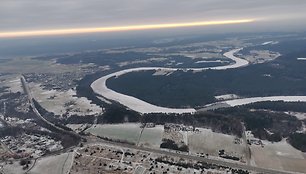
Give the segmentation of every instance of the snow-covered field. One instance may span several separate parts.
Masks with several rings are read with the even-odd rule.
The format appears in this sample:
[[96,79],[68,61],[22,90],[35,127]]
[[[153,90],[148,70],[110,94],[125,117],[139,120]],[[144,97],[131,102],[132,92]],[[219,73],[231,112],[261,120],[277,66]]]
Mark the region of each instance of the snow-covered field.
[[68,152],[70,153],[64,153],[59,155],[51,156],[39,159],[36,163],[34,167],[27,173],[32,174],[65,174],[69,172],[73,158],[73,152]]
[[108,138],[124,140],[135,143],[137,143],[138,140],[142,129],[140,127],[141,124],[137,124],[128,123],[124,124],[111,124],[95,125],[86,130],[86,132],[88,132],[92,134],[104,137],[108,137]]
[[150,147],[159,148],[161,143],[162,143],[162,138],[164,130],[164,126],[162,125],[156,125],[155,127],[151,128],[145,128],[143,131],[141,136],[139,140],[139,146],[143,146]]
[[102,113],[102,108],[94,104],[90,104],[90,100],[84,97],[79,98],[75,96],[76,92],[75,91],[71,89],[67,91],[61,92],[63,91],[49,90],[45,90],[40,87],[40,84],[30,83],[29,83],[32,93],[35,99],[47,110],[56,114],[57,115],[64,115],[68,110],[70,115],[74,115],[73,114],[82,116],[85,115],[93,115]]
[[141,146],[154,147],[158,148],[161,143],[162,137],[164,131],[164,127],[161,125],[156,125],[155,127],[151,128],[145,128],[141,135],[142,127],[141,129],[141,124],[137,123],[136,124],[132,123],[127,123],[123,124],[111,124],[95,125],[86,130],[86,132],[88,132],[92,134],[104,137],[106,137],[118,140],[125,140],[129,142],[137,143]]
[[264,145],[264,147],[262,147],[257,145],[253,145],[251,146],[252,158],[257,166],[281,170],[285,170],[295,172],[300,172],[304,173],[306,170],[306,161],[305,156],[303,153],[298,150],[294,148],[284,139],[281,142],[273,143],[266,141],[262,141]]
[[205,154],[207,153],[211,155],[218,156],[218,151],[222,149],[224,149],[226,153],[232,155],[242,157],[240,156],[244,156],[245,150],[245,145],[241,142],[244,142],[242,140],[238,138],[241,144],[236,144],[234,143],[236,138],[235,136],[219,133],[213,132],[211,129],[197,128],[201,131],[198,133],[188,133],[188,144],[189,148],[192,153],[201,153]]
[[1,173],[8,174],[24,174],[25,172],[25,170],[23,170],[21,164],[20,166],[19,161],[13,161],[13,163],[11,164],[6,161],[7,162],[4,162],[0,163],[1,166],[0,171]]
[[[114,91],[110,89],[106,86],[106,82],[109,78],[116,77],[120,76],[127,73],[134,72],[153,70],[160,71],[175,71],[180,69],[174,68],[152,67],[141,67],[139,68],[135,68],[123,70],[104,76],[98,79],[91,84],[91,87],[95,93],[100,95],[110,100],[114,100],[131,109],[141,113],[192,113],[196,111],[194,108],[169,108],[157,106],[144,101],[137,98],[119,93]],[[223,70],[242,67],[246,66],[250,63],[243,59],[234,56],[234,54],[238,52],[244,48],[240,48],[238,49],[234,49],[228,52],[224,53],[224,56],[231,59],[236,62],[233,64],[221,66],[204,68],[187,68],[187,70],[200,71],[210,69],[219,70]]]
[[9,90],[14,93],[19,92],[23,92],[22,86],[20,78],[20,76],[16,75],[6,75],[1,77],[1,82],[0,86],[4,86],[9,87],[8,91]]

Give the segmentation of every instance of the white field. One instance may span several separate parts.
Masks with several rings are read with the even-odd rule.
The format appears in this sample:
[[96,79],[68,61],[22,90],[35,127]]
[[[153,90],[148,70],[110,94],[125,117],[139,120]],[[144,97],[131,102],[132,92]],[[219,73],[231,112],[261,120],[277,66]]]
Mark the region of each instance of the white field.
[[[139,68],[135,68],[123,70],[104,76],[98,79],[91,84],[91,88],[92,88],[94,92],[110,100],[114,100],[131,109],[141,113],[192,113],[196,111],[194,108],[188,108],[184,109],[180,108],[169,108],[157,106],[146,102],[134,97],[122,94],[114,91],[110,89],[106,86],[106,82],[109,78],[116,77],[120,76],[127,73],[143,71],[154,70],[175,71],[180,69],[174,68],[152,67],[141,67]],[[224,56],[230,58],[236,62],[233,64],[222,66],[213,67],[205,68],[187,68],[187,70],[199,71],[203,71],[209,69],[219,70],[223,70],[242,67],[246,66],[250,63],[243,59],[234,56],[235,53],[243,49],[244,48],[238,48],[240,49],[235,49],[228,52],[224,53]]]
[[50,156],[43,158],[39,159],[36,163],[34,167],[27,173],[32,174],[65,174],[69,172],[73,158],[73,152],[69,152],[71,153],[65,153],[58,155],[54,156]]
[[[140,146],[142,146],[158,148],[162,141],[162,136],[164,131],[164,127],[161,125],[157,125],[156,127],[152,128],[145,128],[142,134],[140,138],[140,136],[142,129],[143,128],[140,128],[141,124],[137,123],[127,123],[123,124],[111,124],[95,125],[85,131],[92,134],[110,138],[115,139],[125,140],[131,142],[136,143]],[[139,144],[138,142],[139,139]]]
[[[71,116],[73,114],[82,116],[85,115],[95,115],[101,113],[102,113],[102,108],[94,104],[90,104],[90,100],[84,97],[79,98],[75,97],[76,93],[75,91],[70,89],[70,90],[64,92],[53,90],[43,90],[40,86],[40,84],[30,83],[29,82],[30,88],[35,99],[47,110],[56,114],[57,115],[62,115],[67,112],[68,109]],[[64,104],[69,102],[71,102],[71,105],[65,107]],[[54,97],[53,99],[49,97]]]
[[252,158],[256,165],[261,167],[281,170],[285,170],[295,172],[300,172],[304,173],[306,170],[306,163],[305,154],[294,148],[289,144],[287,143],[285,139],[280,142],[274,143],[272,143],[267,141],[263,141],[264,147],[253,145],[251,146]]
[[142,129],[140,127],[141,124],[125,123],[127,124],[111,124],[95,125],[86,130],[86,132],[88,132],[92,134],[104,137],[108,137],[108,138],[124,140],[131,142],[137,143]]
[[4,77],[0,78],[5,80],[2,82],[1,81],[1,86],[5,86],[10,88],[9,89],[7,89],[14,93],[19,92],[23,92],[22,86],[21,82],[20,77],[19,75],[5,75],[7,76],[2,76]]
[[297,58],[297,60],[304,60],[305,62],[306,58]]
[[239,157],[244,156],[245,152],[245,146],[242,142],[244,142],[241,140],[241,144],[234,144],[234,141],[236,137],[232,135],[228,135],[220,133],[213,132],[211,129],[198,128],[200,131],[200,133],[192,133],[188,132],[188,145],[191,153],[202,153],[206,154],[207,153],[214,156],[218,156],[218,151],[222,149],[224,149],[227,154],[230,154]]
[[[20,167],[19,161],[13,161],[13,164],[9,164],[8,162],[4,163],[5,162],[1,163],[0,164],[2,168],[0,168],[0,172],[3,172],[5,174],[24,174],[26,170],[23,170],[21,165]],[[33,164],[33,161],[32,162]]]
[[164,126],[162,125],[157,125],[153,128],[146,128],[144,129],[139,141],[139,146],[145,146],[150,147],[159,148],[161,143],[162,143],[162,138],[164,130]]

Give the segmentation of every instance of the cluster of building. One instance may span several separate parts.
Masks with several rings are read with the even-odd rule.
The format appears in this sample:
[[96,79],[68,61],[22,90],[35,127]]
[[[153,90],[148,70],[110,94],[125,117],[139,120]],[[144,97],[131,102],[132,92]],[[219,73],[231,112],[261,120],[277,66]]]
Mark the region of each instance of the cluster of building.
[[178,124],[166,123],[164,126],[164,130],[167,131],[188,131],[197,132],[200,131],[193,126],[187,126],[182,124]]
[[34,121],[33,119],[27,119],[25,120],[14,117],[6,117],[4,120],[5,122],[11,126],[18,126],[22,128],[32,128],[37,127],[37,125]]
[[53,90],[66,91],[76,86],[76,81],[82,79],[85,75],[93,73],[99,70],[97,66],[87,68],[87,67],[82,68],[82,66],[79,71],[75,71],[59,73],[33,73],[25,74],[25,76],[28,82],[33,82],[41,84],[45,90]]
[[153,128],[157,125],[154,123],[144,123],[139,127],[144,128]]
[[6,154],[2,155],[8,158],[16,158],[14,159],[29,157],[38,157],[44,155],[45,153],[54,151],[61,150],[63,147],[60,142],[61,141],[56,141],[50,137],[46,135],[31,135],[24,133],[14,137],[12,136],[6,136],[0,139],[0,140],[2,144],[3,145],[8,148]]

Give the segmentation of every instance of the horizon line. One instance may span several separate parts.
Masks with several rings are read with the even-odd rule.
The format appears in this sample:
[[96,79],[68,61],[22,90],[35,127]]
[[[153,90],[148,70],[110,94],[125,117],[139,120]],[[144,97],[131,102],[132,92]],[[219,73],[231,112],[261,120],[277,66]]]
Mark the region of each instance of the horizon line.
[[116,26],[107,27],[85,28],[80,28],[60,29],[38,30],[21,31],[7,32],[0,32],[0,38],[12,38],[23,37],[44,36],[67,35],[75,34],[96,33],[126,31],[147,30],[172,28],[193,27],[205,26],[216,25],[220,25],[237,24],[254,22],[256,20],[254,19],[240,19],[238,20],[227,20],[205,21],[194,22],[180,23],[175,23],[153,24],[138,25]]

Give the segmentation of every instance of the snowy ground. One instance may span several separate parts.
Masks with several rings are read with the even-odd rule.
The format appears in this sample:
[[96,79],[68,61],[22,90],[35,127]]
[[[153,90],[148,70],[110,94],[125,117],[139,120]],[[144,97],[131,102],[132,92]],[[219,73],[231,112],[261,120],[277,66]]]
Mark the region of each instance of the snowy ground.
[[3,79],[3,81],[1,81],[1,86],[5,86],[10,88],[9,89],[7,89],[14,93],[19,92],[23,92],[22,86],[21,82],[20,77],[19,75],[6,75],[1,77],[1,79]]
[[215,98],[219,101],[228,100],[240,98],[238,95],[234,94],[227,94],[223,95],[215,96]]
[[[167,113],[192,113],[196,110],[192,108],[181,109],[183,108],[169,108],[157,106],[146,102],[134,97],[122,94],[114,91],[110,89],[106,86],[106,81],[110,78],[119,76],[127,73],[134,72],[153,70],[160,71],[175,71],[179,69],[173,68],[151,67],[141,67],[137,68],[128,69],[116,72],[102,77],[98,79],[91,84],[91,88],[92,88],[94,92],[110,100],[114,100],[131,109],[141,113],[160,113],[158,112]],[[241,48],[238,49],[234,49],[228,52],[224,53],[224,56],[231,59],[236,62],[233,64],[222,66],[213,67],[205,68],[187,68],[188,70],[199,71],[210,69],[219,70],[223,70],[242,67],[247,66],[249,62],[233,55],[243,49]]]
[[141,135],[142,127],[141,129],[141,124],[137,123],[136,124],[132,123],[127,123],[123,124],[111,124],[95,125],[85,131],[91,133],[93,133],[92,134],[119,140],[125,140],[129,142],[132,142],[141,146],[153,147],[158,148],[161,143],[162,137],[164,130],[163,126],[162,125],[158,125],[152,128],[145,128]]
[[124,124],[111,124],[95,125],[85,131],[87,132],[104,137],[108,137],[108,138],[124,140],[135,143],[137,143],[138,140],[142,129],[140,127],[141,124],[137,124],[128,123]]
[[69,172],[73,158],[73,152],[69,152],[71,153],[64,153],[59,155],[46,157],[38,160],[33,168],[27,173],[32,174],[65,174]]
[[54,90],[43,90],[40,86],[40,84],[30,83],[29,83],[31,91],[35,99],[47,110],[56,114],[57,115],[62,115],[66,113],[70,115],[82,115],[80,116],[87,115],[94,115],[102,113],[102,108],[94,104],[90,104],[90,100],[84,97],[79,98],[75,96],[76,92],[75,91],[71,89],[67,91],[63,92],[58,91]]
[[258,146],[259,145],[254,145],[250,146],[251,148],[252,157],[256,165],[261,167],[274,169],[291,171],[296,172],[300,172],[304,173],[306,170],[306,163],[305,154],[294,148],[289,144],[287,143],[285,139],[280,142],[274,143],[273,143],[266,141],[262,141],[264,145],[264,147]]
[[5,174],[24,174],[25,172],[25,170],[23,170],[21,164],[20,166],[19,161],[15,161],[11,164],[8,163],[10,162],[6,162],[0,163],[0,172],[3,172]]
[[[245,145],[244,145],[242,140],[231,135],[228,135],[214,132],[210,129],[199,128],[200,132],[198,133],[188,133],[188,144],[189,148],[192,153],[201,153],[205,154],[207,153],[210,155],[218,156],[218,151],[222,149],[224,149],[226,153],[235,156],[240,157],[244,156],[245,152]],[[239,140],[240,144],[235,144],[235,139]]]
[[251,63],[254,64],[263,63],[274,60],[275,59],[281,56],[281,54],[280,53],[267,50],[250,50],[250,55],[244,55],[243,57]]
[[161,143],[162,143],[162,138],[164,130],[164,126],[162,125],[157,125],[153,128],[146,128],[144,129],[142,134],[139,140],[138,146],[143,146],[150,147],[159,148]]

